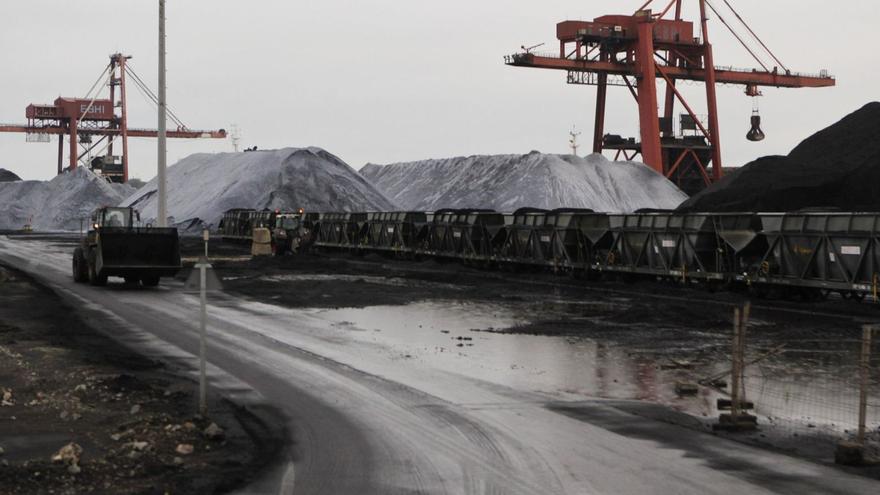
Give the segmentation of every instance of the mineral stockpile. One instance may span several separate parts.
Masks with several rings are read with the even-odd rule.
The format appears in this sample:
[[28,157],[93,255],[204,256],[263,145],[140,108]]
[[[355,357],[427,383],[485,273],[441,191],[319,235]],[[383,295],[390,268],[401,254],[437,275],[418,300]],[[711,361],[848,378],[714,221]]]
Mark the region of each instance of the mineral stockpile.
[[0,168],[0,182],[12,182],[22,180],[16,174],[8,170]]
[[49,181],[37,181],[33,180],[0,182],[0,230],[16,230],[30,224],[35,231],[79,231],[81,224],[87,227],[90,213],[97,207],[116,204],[132,193],[134,189],[126,185],[109,183],[86,168],[80,167],[72,171],[61,174]]
[[744,166],[681,205],[681,211],[729,212],[734,211],[763,211],[782,212],[806,209],[835,209],[874,212],[880,211],[880,102],[871,102],[835,124],[805,139],[786,156],[771,156],[760,158]]
[[[362,211],[395,209],[393,203],[341,159],[320,148],[284,148],[286,149],[235,153],[195,154],[185,158],[167,169],[167,195],[168,215],[173,218],[170,223],[184,230],[200,227],[202,223],[216,226],[225,211],[232,208],[279,209],[293,210],[301,207],[309,211]],[[157,187],[155,177],[121,204],[138,208],[144,221],[155,221],[157,214]]]
[[631,212],[642,208],[673,209],[688,197],[673,184],[640,162],[612,162],[598,154],[583,158],[572,155],[560,155],[532,152],[525,155],[501,155],[475,156],[392,164],[383,166],[369,164],[359,172],[372,182],[400,207],[410,210],[434,210],[444,208],[486,208],[501,211],[513,211],[521,207],[554,208],[587,208],[603,212]]

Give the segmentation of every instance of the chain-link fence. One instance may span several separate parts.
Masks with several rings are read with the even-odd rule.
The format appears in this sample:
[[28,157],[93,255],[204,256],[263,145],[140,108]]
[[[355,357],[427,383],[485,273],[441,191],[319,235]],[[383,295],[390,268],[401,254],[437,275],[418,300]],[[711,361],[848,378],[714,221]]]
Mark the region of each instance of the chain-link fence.
[[856,446],[868,457],[880,458],[880,327],[854,327],[851,332],[832,331],[825,335],[815,330],[807,333],[795,328],[764,330],[758,325],[748,326],[748,308],[737,310],[731,347],[731,363],[726,390],[732,399],[719,401],[722,411],[719,424],[722,429],[737,430],[758,428],[768,442],[784,448],[790,446],[793,450],[812,449],[830,449],[830,455],[841,441]]

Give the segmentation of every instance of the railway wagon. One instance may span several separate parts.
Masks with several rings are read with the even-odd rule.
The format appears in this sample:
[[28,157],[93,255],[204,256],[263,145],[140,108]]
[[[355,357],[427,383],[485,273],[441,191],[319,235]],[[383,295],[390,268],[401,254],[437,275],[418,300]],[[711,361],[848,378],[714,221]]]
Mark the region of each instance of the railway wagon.
[[609,215],[609,226],[612,237],[612,243],[608,254],[600,264],[601,270],[631,273],[664,278],[678,279],[684,282],[695,279],[710,280],[721,282],[727,278],[725,274],[727,247],[718,236],[717,216],[709,214],[636,213],[634,214]]
[[266,209],[262,210],[235,208],[226,211],[220,221],[218,226],[218,230],[222,239],[228,241],[251,241],[253,234],[253,229],[261,227],[271,229],[275,227],[275,216],[279,211],[275,210]]
[[359,247],[366,250],[389,251],[401,254],[413,255],[427,222],[427,214],[423,212],[401,212],[382,212],[368,213],[367,218],[360,232]]
[[553,228],[546,225],[548,210],[533,208],[520,208],[514,212],[512,222],[502,230],[498,239],[496,258],[503,266],[527,265],[542,266],[552,264],[552,254],[549,249],[549,245]]
[[348,249],[352,249],[357,247],[359,242],[359,235],[367,220],[368,213],[335,212],[333,213],[325,213],[321,215],[319,225],[315,230],[316,236],[316,240],[315,245],[319,247],[330,247]]
[[417,254],[445,258],[456,258],[471,262],[489,263],[494,260],[495,254],[494,243],[497,235],[504,227],[505,222],[504,215],[493,210],[478,209],[445,209],[434,212],[432,219],[425,227],[421,242],[417,250]]
[[760,232],[752,242],[756,244],[742,274],[737,274],[736,279],[764,290],[772,288],[798,294],[808,299],[826,296],[831,291],[839,292],[843,297],[862,299],[868,294],[877,299],[880,280],[880,214],[871,213],[823,212],[759,213]]

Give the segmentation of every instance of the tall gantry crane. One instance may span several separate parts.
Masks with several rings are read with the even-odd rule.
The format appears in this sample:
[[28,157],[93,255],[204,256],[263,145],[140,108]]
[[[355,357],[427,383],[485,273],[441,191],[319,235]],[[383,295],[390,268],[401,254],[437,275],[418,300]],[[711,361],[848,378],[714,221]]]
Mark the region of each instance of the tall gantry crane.
[[[115,182],[128,182],[128,137],[158,137],[158,129],[130,128],[128,124],[127,95],[127,82],[132,81],[148,100],[157,103],[157,97],[127,63],[132,57],[117,53],[110,56],[110,61],[85,98],[57,98],[53,104],[32,104],[27,106],[25,112],[26,124],[0,124],[0,132],[25,133],[29,142],[49,142],[51,135],[58,135],[58,159],[57,170],[60,175],[64,170],[65,135],[69,137],[69,164],[67,168],[72,170],[81,165],[87,166]],[[168,138],[226,138],[226,130],[193,130],[184,125],[174,113],[169,110],[169,117],[177,126],[176,130],[167,131]],[[117,140],[121,141],[122,151],[120,155],[114,155],[114,145]],[[109,98],[98,98],[105,88],[109,88]]]
[[[749,35],[740,35],[709,0],[699,0],[701,37],[695,36],[694,22],[682,20],[682,0],[670,0],[658,14],[648,8],[656,0],[648,0],[632,15],[605,15],[590,21],[564,21],[557,24],[558,54],[540,54],[530,49],[505,57],[505,64],[512,66],[564,70],[569,84],[593,85],[597,87],[593,151],[615,150],[629,160],[640,153],[645,164],[677,183],[691,194],[723,176],[716,88],[719,84],[742,85],[749,97],[761,96],[760,87],[798,88],[835,86],[835,79],[824,71],[813,76],[790,71],[755,33],[727,0],[711,0],[724,3]],[[608,86],[627,86],[639,109],[640,133],[639,140],[605,133],[606,96]],[[710,9],[759,64],[762,68],[744,69],[716,67],[709,37],[708,16]],[[676,86],[677,81],[697,81],[705,83],[707,116],[698,116]],[[690,135],[674,133],[673,115],[677,100],[687,112],[680,115],[679,131],[690,131]],[[754,114],[748,140],[763,140],[759,116]],[[658,97],[658,83],[661,79],[666,85],[661,115]],[[767,53],[776,65],[761,60],[757,53]]]

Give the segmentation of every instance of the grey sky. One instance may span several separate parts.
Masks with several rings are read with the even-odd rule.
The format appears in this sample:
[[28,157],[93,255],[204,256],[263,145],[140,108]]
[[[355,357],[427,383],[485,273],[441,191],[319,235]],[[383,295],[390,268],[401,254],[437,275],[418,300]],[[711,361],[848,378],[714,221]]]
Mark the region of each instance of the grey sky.
[[[567,152],[567,132],[574,123],[583,133],[582,144],[589,149],[595,88],[565,85],[565,73],[505,67],[502,58],[524,44],[547,42],[550,51],[555,45],[555,23],[567,19],[590,19],[604,14],[631,13],[642,2],[601,0],[487,1],[339,0],[291,1],[168,0],[169,105],[192,128],[240,126],[244,145],[265,148],[314,145],[324,147],[357,168],[367,164],[485,153]],[[764,154],[784,153],[808,135],[877,97],[880,61],[876,26],[880,5],[877,1],[828,2],[820,0],[730,0],[787,66],[796,71],[813,72],[826,68],[839,78],[836,89],[766,89],[760,103],[767,139],[758,145],[744,140],[752,104],[739,87],[722,87],[719,92],[724,165],[738,165]],[[23,122],[26,104],[50,102],[57,96],[83,96],[107,62],[107,55],[118,50],[133,56],[133,68],[155,88],[157,5],[156,0],[3,0],[0,15],[0,122]],[[25,178],[44,179],[54,176],[56,144],[26,144],[24,134],[0,134],[0,164]],[[611,88],[607,132],[637,135],[636,108],[626,89]],[[751,68],[755,63],[714,18],[711,26],[717,64]],[[131,175],[147,179],[155,175],[155,140],[132,139]],[[230,142],[173,140],[169,146],[169,162],[198,151],[232,151]],[[130,91],[130,126],[156,127],[155,111],[137,92]],[[702,86],[686,86],[686,95],[702,95]]]

